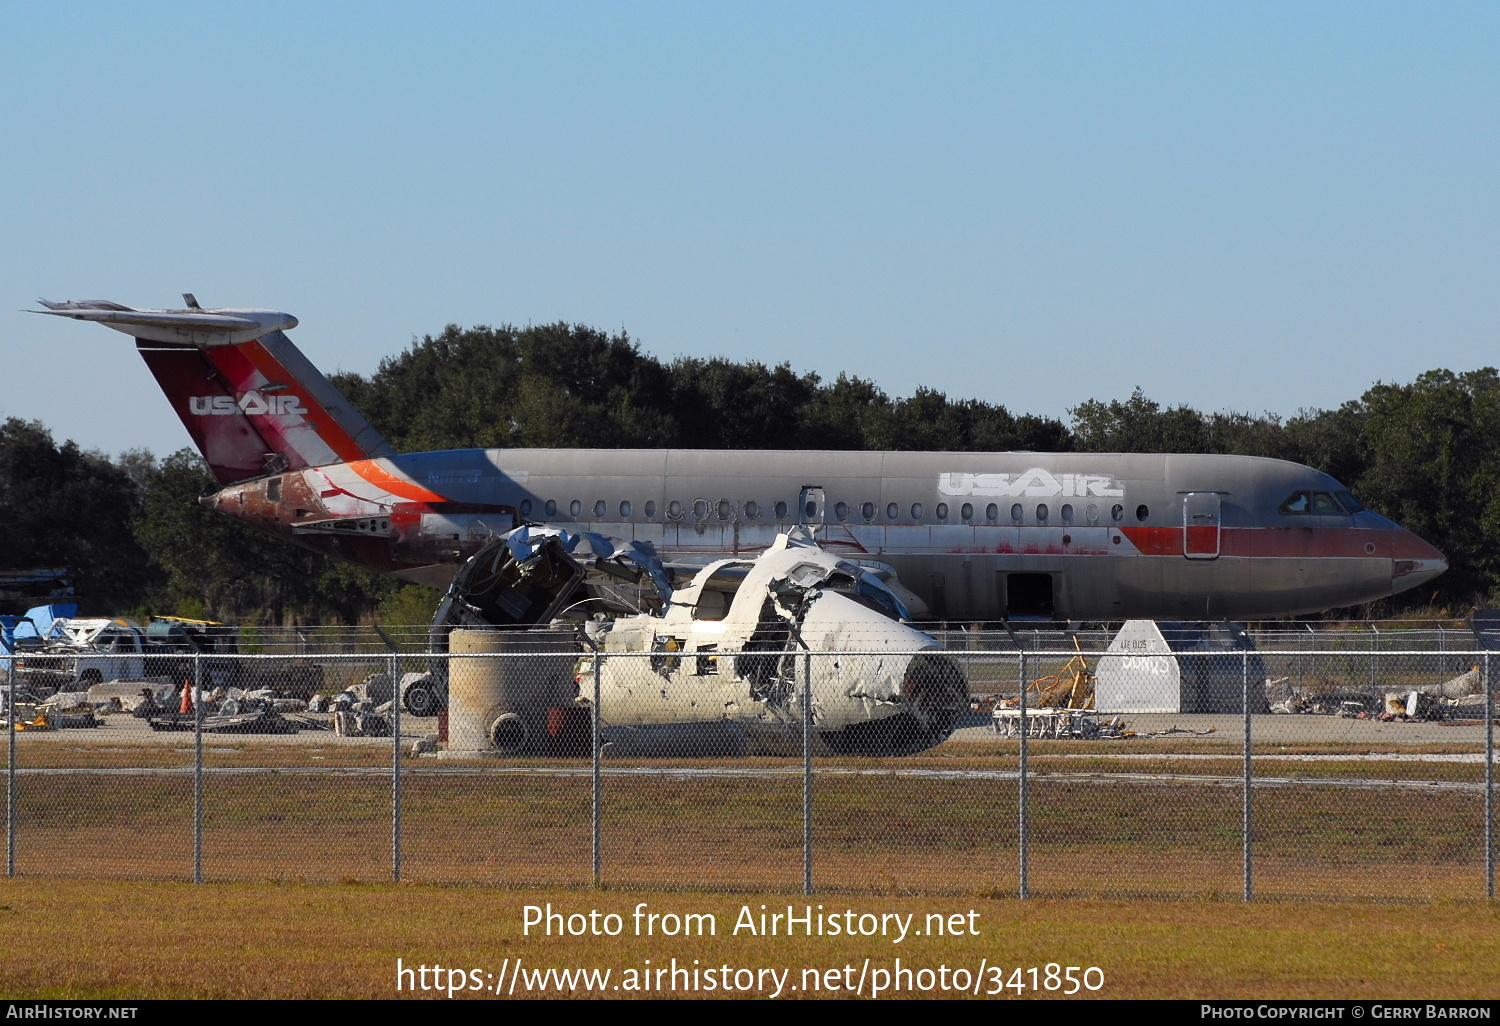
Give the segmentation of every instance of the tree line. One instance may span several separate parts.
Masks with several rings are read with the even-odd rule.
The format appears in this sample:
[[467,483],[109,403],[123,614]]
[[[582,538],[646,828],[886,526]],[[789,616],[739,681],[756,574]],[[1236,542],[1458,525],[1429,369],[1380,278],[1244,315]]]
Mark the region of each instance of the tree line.
[[[1381,613],[1438,604],[1460,613],[1500,598],[1500,379],[1493,367],[1462,373],[1434,369],[1406,384],[1378,384],[1334,410],[1302,411],[1291,417],[1162,406],[1138,390],[1126,401],[1082,400],[1063,420],[1009,412],[1004,406],[923,388],[894,399],[870,381],[842,374],[831,383],[788,366],[691,357],[662,362],[626,336],[570,324],[523,328],[449,327],[382,361],[373,375],[334,374],[334,382],[399,452],[472,447],[592,447],[1202,453],[1269,456],[1314,466],[1338,478],[1371,508],[1412,529],[1446,553],[1451,569],[1424,592],[1387,599]],[[0,425],[0,514],[10,567],[74,566],[85,612],[169,612],[259,623],[351,623],[377,614],[390,623],[420,618],[436,597],[431,592],[318,556],[213,514],[195,500],[214,486],[199,456],[187,448],[162,458],[138,449],[113,457],[55,440],[44,424],[11,418]]]

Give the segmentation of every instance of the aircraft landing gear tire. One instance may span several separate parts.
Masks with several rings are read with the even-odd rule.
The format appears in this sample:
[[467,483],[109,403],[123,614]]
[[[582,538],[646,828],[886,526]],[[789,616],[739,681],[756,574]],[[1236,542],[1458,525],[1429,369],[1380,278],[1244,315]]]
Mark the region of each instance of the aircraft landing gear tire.
[[423,682],[411,685],[405,692],[402,698],[402,704],[407,711],[416,717],[428,717],[437,715],[442,709],[443,704],[433,684]]

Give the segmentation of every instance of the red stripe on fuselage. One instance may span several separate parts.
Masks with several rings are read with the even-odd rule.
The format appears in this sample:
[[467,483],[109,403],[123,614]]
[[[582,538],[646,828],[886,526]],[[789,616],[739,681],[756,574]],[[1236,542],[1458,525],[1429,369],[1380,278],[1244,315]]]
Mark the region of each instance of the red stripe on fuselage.
[[[1293,527],[1289,528],[1221,528],[1220,555],[1238,557],[1391,558],[1392,536],[1409,534],[1400,530],[1326,527]],[[1180,556],[1184,554],[1183,527],[1120,527],[1120,531],[1145,555]]]

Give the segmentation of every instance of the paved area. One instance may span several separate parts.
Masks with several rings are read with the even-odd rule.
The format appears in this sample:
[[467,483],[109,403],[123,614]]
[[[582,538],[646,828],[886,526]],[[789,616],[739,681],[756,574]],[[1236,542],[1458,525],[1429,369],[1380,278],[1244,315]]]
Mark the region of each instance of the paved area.
[[[1349,719],[1334,716],[1264,714],[1251,716],[1252,740],[1258,743],[1302,743],[1325,742],[1384,744],[1462,744],[1482,748],[1485,742],[1484,723],[1455,724],[1444,722],[1412,723]],[[1239,715],[1205,714],[1123,714],[1129,729],[1142,733],[1156,733],[1175,728],[1189,732],[1214,731],[1200,739],[1186,734],[1174,734],[1172,740],[1186,743],[1196,740],[1222,741],[1241,739],[1244,719]],[[969,717],[953,735],[956,739],[974,741],[999,740],[987,717]]]
[[[194,734],[190,731],[155,731],[147,721],[124,714],[104,716],[99,727],[20,732],[17,736],[18,748],[34,744],[159,745],[171,748],[194,749]],[[330,724],[328,729],[307,728],[292,734],[246,734],[204,733],[204,748],[221,747],[242,748],[249,744],[375,747],[391,748],[392,738],[349,738],[336,736],[331,728],[331,717],[312,714],[306,714],[309,719]],[[401,726],[402,739],[408,742],[437,731],[437,718],[421,718],[403,715]],[[5,729],[0,726],[0,739]]]
[[[1259,744],[1332,742],[1380,745],[1433,744],[1472,745],[1477,752],[1485,745],[1485,729],[1483,723],[1407,723],[1346,719],[1334,716],[1265,714],[1252,716],[1252,739]],[[101,727],[20,733],[17,744],[146,744],[192,749],[192,732],[153,731],[147,722],[124,714],[105,717]],[[1243,727],[1242,716],[1214,714],[1126,714],[1124,718],[1130,729],[1143,733],[1156,733],[1173,729],[1190,732],[1172,735],[1172,740],[1188,744],[1198,741],[1239,741]],[[242,748],[254,744],[372,747],[390,748],[391,738],[346,738],[336,736],[331,729],[308,729],[292,734],[266,735],[244,734],[204,734],[204,746]],[[968,741],[1001,741],[992,728],[988,714],[970,714],[953,734],[954,739]],[[437,719],[402,716],[401,735],[408,742],[437,732]],[[328,717],[309,717],[326,722]],[[1212,729],[1213,733],[1193,736]]]

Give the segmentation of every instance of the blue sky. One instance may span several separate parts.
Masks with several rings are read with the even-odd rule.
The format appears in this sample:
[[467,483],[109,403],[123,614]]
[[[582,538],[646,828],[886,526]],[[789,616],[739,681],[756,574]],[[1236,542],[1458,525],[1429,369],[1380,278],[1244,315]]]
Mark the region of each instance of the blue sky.
[[896,396],[922,385],[1055,417],[1084,399],[1125,397],[1137,385],[1163,403],[1288,414],[1355,398],[1376,380],[1405,381],[1437,365],[1459,370],[1495,364],[1500,310],[1500,8],[1492,4],[818,4],[250,5],[47,3],[0,10],[0,280],[5,283],[0,415],[36,418],[90,448],[175,450],[188,440],[123,335],[19,312],[37,296],[173,306],[189,290],[207,305],[273,306],[301,318],[293,338],[320,367],[362,371],[444,324],[575,322],[628,331],[648,353],[749,359],[871,379]]

